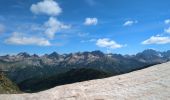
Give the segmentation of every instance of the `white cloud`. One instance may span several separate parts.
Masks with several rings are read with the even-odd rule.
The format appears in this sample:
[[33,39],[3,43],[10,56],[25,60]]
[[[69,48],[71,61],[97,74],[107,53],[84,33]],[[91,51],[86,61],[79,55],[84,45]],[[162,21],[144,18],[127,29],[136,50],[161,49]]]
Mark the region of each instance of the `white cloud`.
[[33,23],[28,27],[28,25],[26,26],[30,29],[28,30],[37,31],[43,31],[44,29],[44,28],[41,24],[37,24]]
[[163,22],[166,24],[170,24],[170,19],[168,19]]
[[46,14],[51,16],[55,16],[60,14],[62,11],[63,10],[59,7],[58,3],[53,0],[46,0],[39,2],[36,4],[32,4],[31,8],[29,9],[35,14]]
[[146,45],[151,44],[166,44],[170,43],[170,37],[165,37],[157,36],[153,36],[148,39],[142,42],[142,44]]
[[62,30],[63,29],[68,29],[72,26],[68,25],[66,25],[59,21],[55,18],[54,17],[50,17],[48,21],[44,24],[45,28],[46,28],[45,33],[48,37],[52,39],[53,38],[54,38],[56,32],[58,32]]
[[84,37],[89,35],[89,33],[85,33],[82,32],[78,33],[78,36],[80,37]]
[[4,32],[5,30],[5,26],[2,24],[0,24],[0,34]]
[[86,18],[84,24],[85,25],[89,26],[92,25],[97,25],[98,21],[98,19],[96,18]]
[[96,43],[96,45],[100,47],[104,47],[109,49],[113,49],[125,47],[123,45],[119,44],[114,41],[107,38],[102,38],[104,39],[98,39]]
[[5,40],[5,43],[9,44],[22,45],[31,45],[46,46],[50,46],[51,44],[49,41],[44,38],[34,37],[29,37],[23,36],[23,34],[22,33],[14,32],[12,35],[12,36]]
[[170,27],[164,30],[165,32],[170,34]]
[[45,25],[40,26],[36,27],[38,26],[34,26],[30,29],[37,31],[44,31],[43,33],[47,35],[49,37],[47,38],[53,39],[56,33],[59,32],[63,31],[63,29],[67,29],[71,28],[71,25],[66,25],[64,24],[54,17],[55,16],[59,15],[62,11],[62,10],[59,6],[57,2],[54,0],[44,0],[40,2],[39,2],[36,4],[32,4],[32,6],[30,8],[33,13],[38,14],[45,14],[50,16],[49,20],[48,21],[43,24]]
[[126,21],[123,25],[124,26],[133,26],[131,25],[135,24],[139,22],[137,20],[133,21],[134,20],[130,20]]

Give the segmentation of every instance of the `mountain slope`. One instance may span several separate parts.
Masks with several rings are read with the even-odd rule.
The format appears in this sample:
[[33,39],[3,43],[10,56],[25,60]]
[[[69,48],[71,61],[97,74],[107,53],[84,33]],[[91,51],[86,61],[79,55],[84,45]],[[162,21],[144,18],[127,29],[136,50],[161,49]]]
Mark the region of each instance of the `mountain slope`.
[[10,95],[4,94],[6,95],[0,95],[0,100],[21,100],[19,99],[26,100],[137,100],[169,100],[170,98],[170,66],[170,62],[169,62],[162,64],[153,66],[145,69],[130,73],[113,77],[108,78],[89,81],[83,82],[67,85],[56,87],[42,92],[30,94],[14,94]]
[[16,84],[12,83],[5,75],[1,73],[0,76],[0,94],[4,94],[8,93],[6,94],[11,93],[21,93],[21,92]]
[[39,79],[33,78],[29,80],[24,81],[19,84],[18,84],[21,90],[25,92],[32,92],[30,93],[40,91],[54,87],[60,85],[68,84],[78,82],[90,80],[94,79],[98,79],[108,77],[113,75],[99,70],[98,70],[83,68],[80,69],[71,69],[70,71],[63,73],[55,75],[45,78]]

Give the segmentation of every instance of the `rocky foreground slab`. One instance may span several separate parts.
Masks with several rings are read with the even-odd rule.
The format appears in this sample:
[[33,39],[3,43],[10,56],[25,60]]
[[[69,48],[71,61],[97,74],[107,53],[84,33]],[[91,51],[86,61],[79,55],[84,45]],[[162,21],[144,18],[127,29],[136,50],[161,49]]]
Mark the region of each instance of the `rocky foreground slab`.
[[37,93],[29,94],[10,94],[12,95],[6,94],[0,95],[0,100],[170,100],[170,62],[169,62],[162,64],[153,66],[142,70],[122,75],[108,78],[89,81],[72,84],[61,86],[56,87],[48,90]]

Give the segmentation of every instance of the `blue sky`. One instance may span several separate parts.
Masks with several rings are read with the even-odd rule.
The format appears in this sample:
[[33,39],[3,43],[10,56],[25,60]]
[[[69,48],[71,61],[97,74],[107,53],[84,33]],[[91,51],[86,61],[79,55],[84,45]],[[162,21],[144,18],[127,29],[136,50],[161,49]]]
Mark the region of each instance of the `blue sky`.
[[54,51],[61,53],[79,52],[87,51],[100,50],[104,52],[109,53],[133,54],[141,51],[145,49],[153,49],[157,50],[162,51],[170,50],[170,1],[168,0],[106,0],[40,0],[0,0],[0,55],[9,54],[15,54],[19,52],[24,52],[40,54],[50,53]]

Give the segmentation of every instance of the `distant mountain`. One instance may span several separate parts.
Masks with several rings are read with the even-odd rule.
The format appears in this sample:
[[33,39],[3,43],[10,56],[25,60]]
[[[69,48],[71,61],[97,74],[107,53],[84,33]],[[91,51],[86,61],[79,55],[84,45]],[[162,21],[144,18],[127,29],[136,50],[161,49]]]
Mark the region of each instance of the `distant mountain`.
[[31,57],[28,53],[24,52],[20,52],[22,53],[17,54],[17,56],[25,58]]
[[162,52],[162,56],[163,58],[168,60],[169,62],[170,58],[170,50],[166,51],[168,52]]
[[10,55],[0,56],[0,70],[7,70],[8,72],[6,73],[9,78],[14,82],[18,84],[33,79],[41,80],[42,78],[45,79],[52,76],[67,72],[72,69],[82,69],[80,68],[92,69],[102,71],[107,73],[111,73],[113,75],[117,75],[137,70],[148,67],[148,66],[169,61],[170,59],[170,51],[164,52],[160,52],[150,49],[148,49],[135,55],[131,55],[111,54],[104,54],[103,52],[99,51],[85,52],[81,52],[66,54],[59,54],[55,52],[54,52],[50,54],[46,54],[42,56],[39,56],[35,54],[31,55],[27,53],[23,52],[16,55]]
[[164,59],[163,54],[164,53],[160,52],[150,49],[144,51],[140,53],[139,52],[136,56],[136,59],[140,60],[140,61],[152,64],[155,63],[159,62],[163,62],[169,59]]

